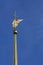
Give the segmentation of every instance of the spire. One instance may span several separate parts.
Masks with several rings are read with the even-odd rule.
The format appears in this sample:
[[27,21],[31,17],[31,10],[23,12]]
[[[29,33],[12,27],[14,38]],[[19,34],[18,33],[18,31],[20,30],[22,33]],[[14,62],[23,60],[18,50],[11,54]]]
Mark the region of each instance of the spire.
[[17,48],[17,33],[18,33],[16,29],[16,27],[17,27],[19,23],[23,21],[23,19],[17,19],[16,12],[15,10],[15,16],[14,14],[15,19],[13,20],[12,25],[14,29],[13,34],[14,32],[14,56],[13,61],[13,65],[18,65],[18,59]]
[[15,10],[14,16],[15,20],[17,19],[16,12]]

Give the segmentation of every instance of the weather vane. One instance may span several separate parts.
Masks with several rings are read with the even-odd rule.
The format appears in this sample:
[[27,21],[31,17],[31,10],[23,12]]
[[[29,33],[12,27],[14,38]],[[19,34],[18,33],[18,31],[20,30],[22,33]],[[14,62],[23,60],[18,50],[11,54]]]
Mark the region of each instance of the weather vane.
[[13,65],[18,65],[18,59],[17,48],[17,32],[16,27],[17,27],[19,23],[23,21],[23,19],[15,19],[17,18],[16,13],[16,11],[14,17],[16,18],[13,20],[12,25],[14,29],[13,34],[14,32],[14,53],[13,57],[14,55],[13,60]]

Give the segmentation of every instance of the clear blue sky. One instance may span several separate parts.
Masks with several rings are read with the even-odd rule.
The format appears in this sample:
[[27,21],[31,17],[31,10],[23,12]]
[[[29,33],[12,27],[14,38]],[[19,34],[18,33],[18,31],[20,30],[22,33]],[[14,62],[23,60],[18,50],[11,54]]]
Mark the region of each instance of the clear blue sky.
[[17,36],[18,40],[18,65],[43,65],[43,0],[0,0],[0,65],[13,65],[13,33],[12,22],[14,19],[13,14],[14,16],[14,11],[16,10],[18,18],[23,18],[24,19],[23,22],[20,23],[17,29],[18,31],[18,38]]

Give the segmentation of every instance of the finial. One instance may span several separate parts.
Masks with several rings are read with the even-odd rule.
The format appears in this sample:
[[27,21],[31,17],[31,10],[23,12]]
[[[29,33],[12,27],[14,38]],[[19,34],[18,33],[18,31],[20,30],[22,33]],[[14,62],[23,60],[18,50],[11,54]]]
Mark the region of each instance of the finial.
[[15,13],[14,18],[15,16],[15,18],[12,23],[14,29],[15,28],[17,27],[19,23],[23,21],[23,19],[20,19],[16,20],[17,16],[16,15],[16,10]]

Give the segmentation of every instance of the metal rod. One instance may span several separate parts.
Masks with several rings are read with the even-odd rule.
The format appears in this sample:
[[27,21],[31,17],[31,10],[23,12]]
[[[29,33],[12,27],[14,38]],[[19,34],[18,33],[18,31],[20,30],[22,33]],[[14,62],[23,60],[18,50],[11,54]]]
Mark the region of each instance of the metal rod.
[[12,65],[18,65],[18,61],[17,54],[17,31],[14,31],[14,64]]

